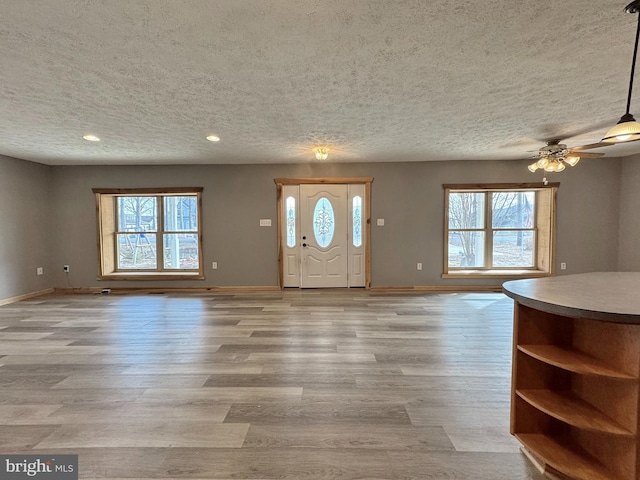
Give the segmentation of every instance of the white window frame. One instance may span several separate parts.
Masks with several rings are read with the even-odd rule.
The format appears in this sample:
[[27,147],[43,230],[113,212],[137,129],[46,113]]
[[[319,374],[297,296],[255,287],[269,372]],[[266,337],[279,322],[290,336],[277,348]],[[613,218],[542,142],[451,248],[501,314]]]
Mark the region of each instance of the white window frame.
[[[525,184],[447,184],[443,185],[445,197],[444,226],[444,247],[443,278],[478,277],[494,276],[499,277],[530,277],[549,276],[554,274],[556,207],[556,200],[559,183],[529,183]],[[519,191],[535,191],[534,223],[530,229],[521,228],[509,229],[494,229],[492,225],[491,204],[491,192],[516,192]],[[495,267],[491,266],[493,252],[493,232],[507,231],[534,231],[534,256],[533,267]],[[458,230],[468,230],[484,232],[484,265],[477,267],[449,267],[449,232]],[[465,229],[449,228],[449,202],[451,193],[481,193],[485,195],[484,216],[484,224],[481,228]]]

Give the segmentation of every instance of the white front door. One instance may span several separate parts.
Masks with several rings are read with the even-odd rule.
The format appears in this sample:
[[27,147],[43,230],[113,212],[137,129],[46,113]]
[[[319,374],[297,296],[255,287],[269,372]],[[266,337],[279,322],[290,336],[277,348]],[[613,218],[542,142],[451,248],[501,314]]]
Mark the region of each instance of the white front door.
[[348,186],[344,184],[314,185],[313,184],[300,185],[300,224],[301,246],[301,287],[306,288],[335,287],[348,287],[348,281]]

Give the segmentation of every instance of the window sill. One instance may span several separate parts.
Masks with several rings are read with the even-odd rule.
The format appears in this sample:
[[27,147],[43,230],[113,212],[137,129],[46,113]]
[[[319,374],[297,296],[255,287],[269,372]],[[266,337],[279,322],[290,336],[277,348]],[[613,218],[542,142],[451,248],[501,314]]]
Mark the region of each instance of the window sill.
[[451,271],[442,275],[442,278],[535,278],[552,276],[553,273],[539,270],[507,270],[509,271],[501,270],[457,270],[455,271]]
[[117,272],[104,275],[98,277],[98,280],[205,280],[204,274],[197,272],[181,272],[177,273],[173,272]]

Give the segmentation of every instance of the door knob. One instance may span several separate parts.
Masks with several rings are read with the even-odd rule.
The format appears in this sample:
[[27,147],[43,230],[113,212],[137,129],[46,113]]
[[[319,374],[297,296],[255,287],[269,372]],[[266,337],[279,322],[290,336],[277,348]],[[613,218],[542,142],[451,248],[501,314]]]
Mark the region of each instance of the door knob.
[[305,243],[302,244],[303,247],[307,247],[307,244]]
[[302,239],[305,240],[306,240],[306,236],[303,236]]

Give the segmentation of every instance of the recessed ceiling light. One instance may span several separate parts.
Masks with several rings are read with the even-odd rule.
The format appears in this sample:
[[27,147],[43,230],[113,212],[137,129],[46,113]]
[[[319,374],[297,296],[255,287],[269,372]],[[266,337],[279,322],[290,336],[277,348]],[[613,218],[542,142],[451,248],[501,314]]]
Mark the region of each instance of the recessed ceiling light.
[[218,136],[214,135],[210,135],[206,137],[207,140],[212,142],[216,142],[220,141],[220,138]]
[[92,134],[85,134],[87,135],[83,135],[83,139],[88,140],[86,141],[96,142],[100,141],[100,138]]

